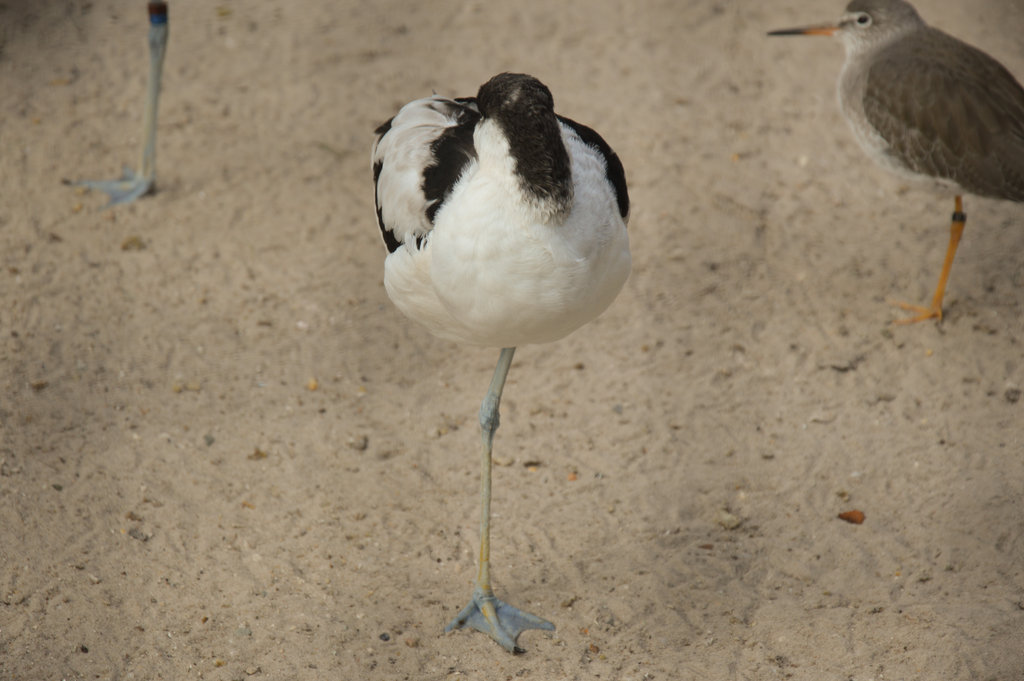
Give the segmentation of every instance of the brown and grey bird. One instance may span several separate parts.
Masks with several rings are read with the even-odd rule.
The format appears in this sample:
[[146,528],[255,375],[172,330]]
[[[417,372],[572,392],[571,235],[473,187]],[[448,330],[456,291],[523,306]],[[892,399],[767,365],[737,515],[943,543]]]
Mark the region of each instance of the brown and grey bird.
[[966,219],[962,205],[963,193],[1024,203],[1024,89],[1005,67],[984,52],[926,24],[910,4],[902,0],[852,0],[838,23],[772,31],[769,35],[836,35],[842,40],[847,54],[838,82],[839,104],[861,147],[881,165],[905,177],[932,180],[956,196],[950,239],[941,275],[930,306],[899,305],[917,314],[899,322],[908,323],[941,317],[944,292]]

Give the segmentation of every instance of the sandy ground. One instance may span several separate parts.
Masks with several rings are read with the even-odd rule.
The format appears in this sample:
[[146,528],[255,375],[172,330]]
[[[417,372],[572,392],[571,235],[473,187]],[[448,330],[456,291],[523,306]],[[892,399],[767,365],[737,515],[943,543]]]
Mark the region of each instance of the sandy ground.
[[[0,12],[0,679],[600,679],[1015,680],[1024,678],[1024,212],[1012,204],[967,197],[968,229],[953,273],[944,322],[894,328],[892,300],[929,298],[945,248],[952,200],[889,176],[861,154],[838,112],[833,93],[843,48],[825,39],[766,39],[765,30],[835,19],[841,2],[477,2],[171,1],[171,37],[160,110],[157,195],[117,209],[61,184],[61,178],[109,178],[137,159],[147,59],[142,2],[11,0]],[[383,248],[374,220],[368,158],[373,129],[406,101],[432,92],[465,95],[503,69],[533,73],[551,86],[559,112],[598,128],[624,161],[631,189],[634,273],[618,300],[600,319],[557,344],[520,348],[507,385],[496,449],[493,563],[498,594],[557,623],[557,633],[524,633],[525,655],[511,656],[481,634],[441,631],[470,595],[477,541],[477,409],[498,353],[437,341],[394,310],[381,287]],[[985,48],[1024,76],[1024,8],[1012,0],[920,0],[925,19]],[[862,526],[836,519],[851,508],[867,514]]]

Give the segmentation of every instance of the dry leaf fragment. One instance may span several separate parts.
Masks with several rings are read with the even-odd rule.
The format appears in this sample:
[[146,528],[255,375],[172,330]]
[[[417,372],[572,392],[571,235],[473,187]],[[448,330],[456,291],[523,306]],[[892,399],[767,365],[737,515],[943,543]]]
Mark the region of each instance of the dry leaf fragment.
[[838,514],[838,518],[853,524],[862,524],[865,519],[865,514],[859,510],[850,510]]

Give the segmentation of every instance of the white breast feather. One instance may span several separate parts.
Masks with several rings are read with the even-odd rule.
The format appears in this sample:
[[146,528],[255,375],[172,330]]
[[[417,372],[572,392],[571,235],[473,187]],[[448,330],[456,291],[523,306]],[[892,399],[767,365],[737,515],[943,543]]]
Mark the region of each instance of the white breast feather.
[[429,147],[441,126],[453,124],[448,118],[423,106],[407,112],[408,104],[392,122],[392,129],[374,152],[374,160],[386,155],[386,167],[399,159],[400,172],[390,172],[385,186],[378,185],[379,198],[385,209],[385,224],[399,226],[395,235],[406,244],[387,257],[384,282],[390,298],[402,312],[440,337],[473,345],[508,347],[555,341],[598,316],[615,298],[630,272],[628,237],[601,154],[583,143],[571,128],[562,125],[563,140],[571,157],[575,193],[574,206],[564,222],[549,224],[549,216],[524,197],[504,137],[493,123],[484,120],[473,135],[480,161],[469,165],[436,216],[429,241],[419,250],[403,234],[431,228],[425,217],[421,186],[423,164],[429,161]]

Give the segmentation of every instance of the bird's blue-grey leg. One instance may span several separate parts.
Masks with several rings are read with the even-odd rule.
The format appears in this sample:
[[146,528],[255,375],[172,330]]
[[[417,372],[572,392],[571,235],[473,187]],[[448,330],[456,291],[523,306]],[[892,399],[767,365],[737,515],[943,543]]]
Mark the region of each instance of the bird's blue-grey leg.
[[532,614],[521,611],[495,597],[491,585],[489,562],[490,516],[492,453],[493,438],[499,423],[499,404],[506,377],[511,364],[515,348],[503,348],[495,372],[481,407],[479,416],[482,442],[481,475],[481,512],[480,547],[478,573],[471,602],[446,626],[446,633],[458,628],[469,627],[488,635],[510,652],[517,653],[524,651],[515,644],[519,634],[526,629],[555,630],[554,624]]
[[908,324],[933,319],[942,320],[942,306],[944,294],[951,270],[955,255],[965,227],[966,216],[963,210],[961,195],[956,195],[955,200],[955,208],[952,217],[950,239],[940,277],[931,304],[927,306],[922,306],[905,303],[896,303],[900,308],[918,313],[912,317],[894,321],[898,324]]
[[168,37],[168,23],[167,6],[165,2],[149,2],[148,7],[150,22],[149,37],[150,65],[143,121],[143,145],[138,171],[126,166],[122,178],[116,180],[80,181],[73,184],[105,192],[110,196],[110,205],[131,202],[152,190],[155,182],[155,149],[158,100],[164,59]]

